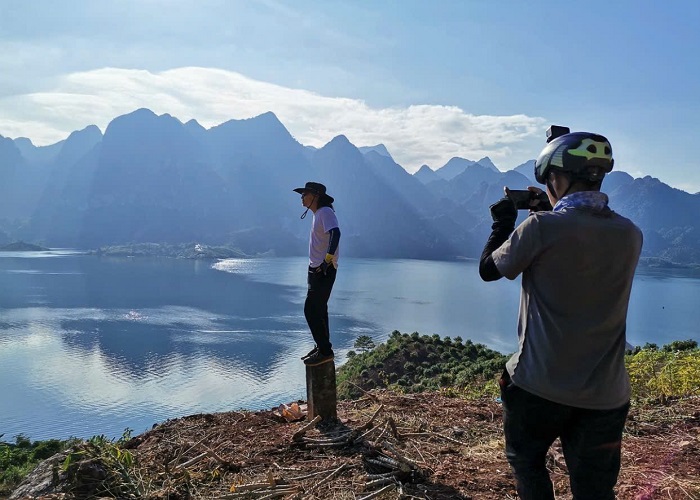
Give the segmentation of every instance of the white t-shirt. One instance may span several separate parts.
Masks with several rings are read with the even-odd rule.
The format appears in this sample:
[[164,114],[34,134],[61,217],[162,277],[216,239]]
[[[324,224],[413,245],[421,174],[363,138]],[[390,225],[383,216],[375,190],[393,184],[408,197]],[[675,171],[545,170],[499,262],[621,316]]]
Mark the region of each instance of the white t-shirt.
[[[313,214],[309,245],[309,265],[312,267],[318,267],[324,260],[327,252],[330,240],[330,230],[339,227],[337,218],[334,211],[329,207],[321,207]],[[333,264],[336,269],[338,265],[339,249],[339,245],[333,256]]]

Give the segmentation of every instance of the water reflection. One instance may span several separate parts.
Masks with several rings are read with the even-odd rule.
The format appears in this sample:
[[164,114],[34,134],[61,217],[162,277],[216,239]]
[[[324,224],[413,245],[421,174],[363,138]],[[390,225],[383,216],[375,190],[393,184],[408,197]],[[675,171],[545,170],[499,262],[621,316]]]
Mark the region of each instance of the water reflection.
[[[199,262],[164,259],[119,259],[84,256],[61,259],[0,259],[0,273],[4,277],[0,291],[0,395],[0,433],[10,437],[21,432],[33,438],[84,436],[101,433],[117,437],[126,426],[141,432],[155,422],[195,412],[267,407],[305,397],[304,367],[298,358],[313,345],[300,307],[306,288],[250,279],[250,275],[221,272]],[[335,314],[331,320],[339,359],[351,346],[359,332],[376,331],[374,324]],[[37,307],[36,297],[41,297],[46,306]]]
[[[217,263],[168,259],[132,259],[63,254],[49,258],[0,256],[0,432],[7,439],[21,432],[35,439],[103,434],[116,438],[127,426],[139,433],[158,421],[193,413],[245,408],[258,409],[305,397],[304,366],[299,359],[313,344],[301,310],[305,295],[305,258],[230,260]],[[334,347],[340,363],[358,335],[367,334],[381,343],[392,330],[467,337],[505,353],[514,350],[516,342],[515,326],[519,292],[519,282],[480,283],[474,263],[343,259],[330,305]],[[635,282],[630,310],[628,336],[635,345],[697,337],[696,326],[700,320],[696,299],[700,280],[640,275]]]

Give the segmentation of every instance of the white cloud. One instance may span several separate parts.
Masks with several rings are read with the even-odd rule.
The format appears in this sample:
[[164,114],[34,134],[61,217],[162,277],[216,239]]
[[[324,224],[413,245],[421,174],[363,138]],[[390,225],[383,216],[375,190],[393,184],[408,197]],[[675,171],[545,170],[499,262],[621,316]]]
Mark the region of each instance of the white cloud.
[[346,135],[351,142],[359,146],[384,143],[399,163],[412,172],[426,162],[436,169],[455,155],[475,160],[487,155],[497,162],[510,162],[514,165],[538,154],[530,148],[535,137],[539,143],[546,122],[545,118],[520,115],[504,116],[472,115],[454,106],[430,105],[413,105],[401,108],[372,108],[361,100],[322,96],[306,90],[289,88],[248,78],[238,73],[213,68],[185,67],[154,73],[143,70],[107,68],[65,75],[51,90],[0,99],[0,134],[12,137],[23,136],[31,138],[37,144],[49,144],[65,138],[71,132],[93,123],[103,129],[113,118],[142,107],[148,108],[159,114],[168,113],[183,121],[194,118],[207,128],[231,119],[244,119],[272,110],[302,144],[320,147],[339,134]]

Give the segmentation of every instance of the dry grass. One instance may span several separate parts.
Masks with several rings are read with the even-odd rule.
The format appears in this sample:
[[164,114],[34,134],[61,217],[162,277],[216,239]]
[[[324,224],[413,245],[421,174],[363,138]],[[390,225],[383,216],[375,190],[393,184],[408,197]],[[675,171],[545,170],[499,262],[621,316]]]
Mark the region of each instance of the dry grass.
[[[340,422],[332,426],[316,426],[301,436],[293,437],[305,422],[288,423],[271,411],[195,415],[166,422],[132,440],[128,445],[137,460],[136,476],[150,498],[175,499],[197,498],[234,499],[255,498],[364,500],[377,499],[516,499],[512,477],[504,456],[500,404],[492,399],[466,401],[433,393],[406,395],[385,391],[373,391],[360,400],[340,402],[338,408]],[[617,488],[619,499],[647,500],[660,498],[679,499],[700,499],[700,399],[695,398],[632,408],[623,445],[623,464]],[[556,444],[548,460],[558,499],[570,498],[566,468]],[[71,498],[64,494],[45,498]]]

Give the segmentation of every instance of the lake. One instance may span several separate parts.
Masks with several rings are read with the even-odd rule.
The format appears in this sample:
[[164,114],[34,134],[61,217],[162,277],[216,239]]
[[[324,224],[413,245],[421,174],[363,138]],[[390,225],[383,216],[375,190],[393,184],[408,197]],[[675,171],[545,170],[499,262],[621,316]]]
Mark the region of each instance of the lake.
[[[299,358],[313,346],[303,314],[307,260],[303,258],[233,259],[216,262],[197,260],[104,257],[57,250],[48,252],[0,253],[0,432],[8,442],[21,433],[33,439],[87,437],[97,434],[118,438],[127,427],[139,434],[161,421],[195,413],[267,408],[305,398],[305,370]],[[369,335],[379,344],[394,330],[464,338],[507,354],[515,350],[519,281],[484,283],[478,277],[476,261],[453,262],[343,258],[329,308],[336,363],[342,363],[358,335]],[[674,340],[698,339],[700,275],[680,272],[648,272],[640,270],[635,278],[628,320],[628,342],[638,346],[650,341],[661,346]]]

